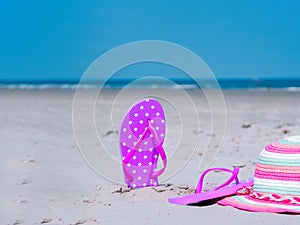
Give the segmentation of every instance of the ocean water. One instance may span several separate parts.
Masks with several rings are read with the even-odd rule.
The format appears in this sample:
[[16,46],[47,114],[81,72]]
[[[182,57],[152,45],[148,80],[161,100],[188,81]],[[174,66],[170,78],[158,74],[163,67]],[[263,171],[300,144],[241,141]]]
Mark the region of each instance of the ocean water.
[[[213,81],[207,80],[200,80],[197,84],[194,80],[188,79],[170,79],[173,83],[167,82],[156,82],[154,79],[152,82],[148,80],[145,82],[135,82],[134,83],[135,79],[111,79],[106,82],[102,82],[102,83],[90,81],[90,82],[82,84],[78,86],[79,80],[46,80],[41,81],[37,80],[23,81],[12,81],[8,80],[0,82],[0,88],[15,89],[49,89],[53,88],[64,89],[75,89],[78,87],[85,89],[102,87],[106,89],[121,89],[129,85],[133,88],[167,88],[176,89],[180,88],[187,89],[196,89],[200,88],[213,89],[218,88]],[[300,90],[300,77],[298,78],[248,78],[244,79],[238,78],[222,78],[218,79],[218,84],[221,89],[268,89],[272,88],[277,89],[283,89],[292,91],[296,91]],[[201,88],[199,85],[200,82]]]

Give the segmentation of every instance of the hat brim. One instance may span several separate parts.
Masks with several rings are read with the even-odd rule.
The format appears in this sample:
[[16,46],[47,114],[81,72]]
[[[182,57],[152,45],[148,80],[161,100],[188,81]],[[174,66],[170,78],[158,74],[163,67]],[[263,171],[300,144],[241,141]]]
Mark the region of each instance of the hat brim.
[[281,213],[291,213],[300,214],[300,205],[298,206],[289,204],[269,202],[252,198],[248,195],[235,195],[237,196],[228,197],[218,201],[218,204],[224,206],[231,206],[242,210],[254,212],[262,212]]

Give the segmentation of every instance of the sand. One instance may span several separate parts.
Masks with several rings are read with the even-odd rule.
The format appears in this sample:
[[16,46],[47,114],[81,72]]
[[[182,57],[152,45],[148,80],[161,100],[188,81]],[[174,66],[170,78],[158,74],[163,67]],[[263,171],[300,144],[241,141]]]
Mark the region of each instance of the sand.
[[[168,93],[179,102],[178,107],[183,109],[188,118],[182,127],[187,133],[180,140],[180,119],[174,110],[166,104],[166,112],[168,125],[165,148],[169,158],[169,166],[161,182],[163,186],[156,188],[147,188],[131,190],[121,184],[112,183],[98,174],[86,163],[77,147],[72,126],[72,106],[74,90],[16,90],[0,89],[1,125],[0,133],[1,143],[0,174],[1,182],[0,195],[1,199],[0,224],[170,224],[243,224],[247,222],[253,224],[299,224],[299,217],[295,215],[283,215],[245,212],[229,207],[214,205],[202,207],[173,205],[168,203],[168,198],[189,193],[194,189],[200,174],[199,165],[204,154],[208,138],[216,134],[210,134],[210,120],[211,116],[206,99],[201,91],[188,91],[189,95],[195,102],[201,126],[195,128],[194,112],[179,92],[173,91]],[[227,167],[237,166],[241,168],[240,179],[247,178],[252,176],[256,159],[262,148],[269,143],[280,138],[300,133],[300,93],[280,90],[224,90],[224,95],[227,111],[227,125],[222,144],[208,147],[220,149],[216,159],[210,166]],[[127,106],[133,103],[129,95],[137,97],[149,92],[144,90],[134,90],[115,106],[113,118],[115,124],[111,126],[111,106],[119,90],[106,90],[101,94],[102,104],[96,105],[96,122],[99,135],[111,153],[113,158],[117,158],[119,153],[116,130]],[[216,173],[207,180],[206,189],[216,185],[226,174]],[[112,179],[120,179],[122,172],[119,166],[114,166]],[[184,152],[186,159],[178,158],[179,152]],[[194,150],[194,142],[199,137],[198,147]],[[187,164],[181,169],[183,163]]]

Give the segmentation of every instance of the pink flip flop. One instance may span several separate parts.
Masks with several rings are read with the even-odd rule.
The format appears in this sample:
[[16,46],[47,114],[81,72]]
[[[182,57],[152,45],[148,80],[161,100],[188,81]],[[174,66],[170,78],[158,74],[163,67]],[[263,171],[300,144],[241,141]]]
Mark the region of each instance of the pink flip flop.
[[[166,128],[165,117],[163,109],[159,102],[154,99],[150,98],[148,99],[144,99],[133,105],[129,111],[124,117],[119,131],[120,139],[120,145],[123,170],[126,184],[131,188],[151,186],[158,186],[158,177],[166,170],[167,160],[165,152],[162,146],[164,141]],[[156,170],[159,156],[160,156],[163,162],[163,168]]]
[[[251,179],[243,181],[239,181],[238,177],[239,169],[238,167],[235,167],[234,170],[230,170],[225,168],[211,168],[203,172],[199,180],[198,184],[196,188],[195,194],[186,196],[173,198],[169,199],[169,202],[173,204],[185,205],[192,204],[200,203],[200,202],[208,200],[216,199],[227,196],[241,193],[247,191],[249,186],[253,186],[253,179]],[[210,172],[213,171],[217,171],[215,170],[220,171],[228,172],[232,173],[232,175],[226,182],[214,189],[206,192],[202,192],[203,184],[205,175]],[[235,183],[231,182],[235,181]]]

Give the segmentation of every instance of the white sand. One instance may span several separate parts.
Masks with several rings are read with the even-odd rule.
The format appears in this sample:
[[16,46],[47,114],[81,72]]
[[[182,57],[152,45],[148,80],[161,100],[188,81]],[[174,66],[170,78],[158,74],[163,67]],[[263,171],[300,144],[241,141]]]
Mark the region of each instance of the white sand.
[[[215,205],[204,207],[179,206],[169,204],[167,199],[186,192],[185,187],[173,189],[169,187],[164,191],[160,192],[151,188],[140,189],[122,193],[112,193],[122,186],[112,184],[98,175],[86,164],[76,146],[72,126],[72,104],[74,92],[70,90],[9,90],[1,89],[0,93],[1,125],[0,133],[1,143],[0,174],[1,182],[0,195],[1,199],[0,218],[0,224],[163,224],[243,224],[247,222],[253,224],[299,224],[299,216],[261,213],[251,213],[237,210],[233,208]],[[245,178],[252,176],[255,162],[259,153],[264,146],[273,141],[283,137],[300,133],[300,92],[270,91],[243,91],[233,90],[224,92],[227,109],[227,127],[220,153],[212,166],[224,166],[229,168],[234,165],[242,167],[240,177]],[[210,130],[210,112],[204,97],[199,91],[189,91],[190,96],[197,101],[197,109],[200,115],[201,129],[193,130],[192,126],[194,121],[183,125],[190,130],[189,138],[183,139],[183,147],[177,151],[191,152],[193,139],[200,135],[199,147],[193,154],[191,161],[174,176],[163,183],[184,184],[194,187],[200,174],[199,165]],[[96,112],[98,131],[115,157],[119,152],[116,134],[106,133],[111,130],[110,119],[111,104],[118,91],[108,90],[102,95],[104,104]],[[172,113],[172,109],[167,109],[168,131],[165,147],[167,154],[174,155],[169,158],[170,168],[176,167],[176,163],[182,163],[182,159],[178,159],[175,152],[178,130],[178,119],[176,113]],[[185,109],[187,113],[192,112],[182,97],[175,92],[172,93]],[[217,179],[209,179],[207,188],[215,184]],[[118,119],[122,117],[123,110],[115,111]],[[130,98],[123,102],[123,108],[130,102]],[[220,178],[225,174],[217,173],[215,177]],[[120,176],[122,176],[122,171],[116,168]],[[144,91],[134,91],[135,95]]]

